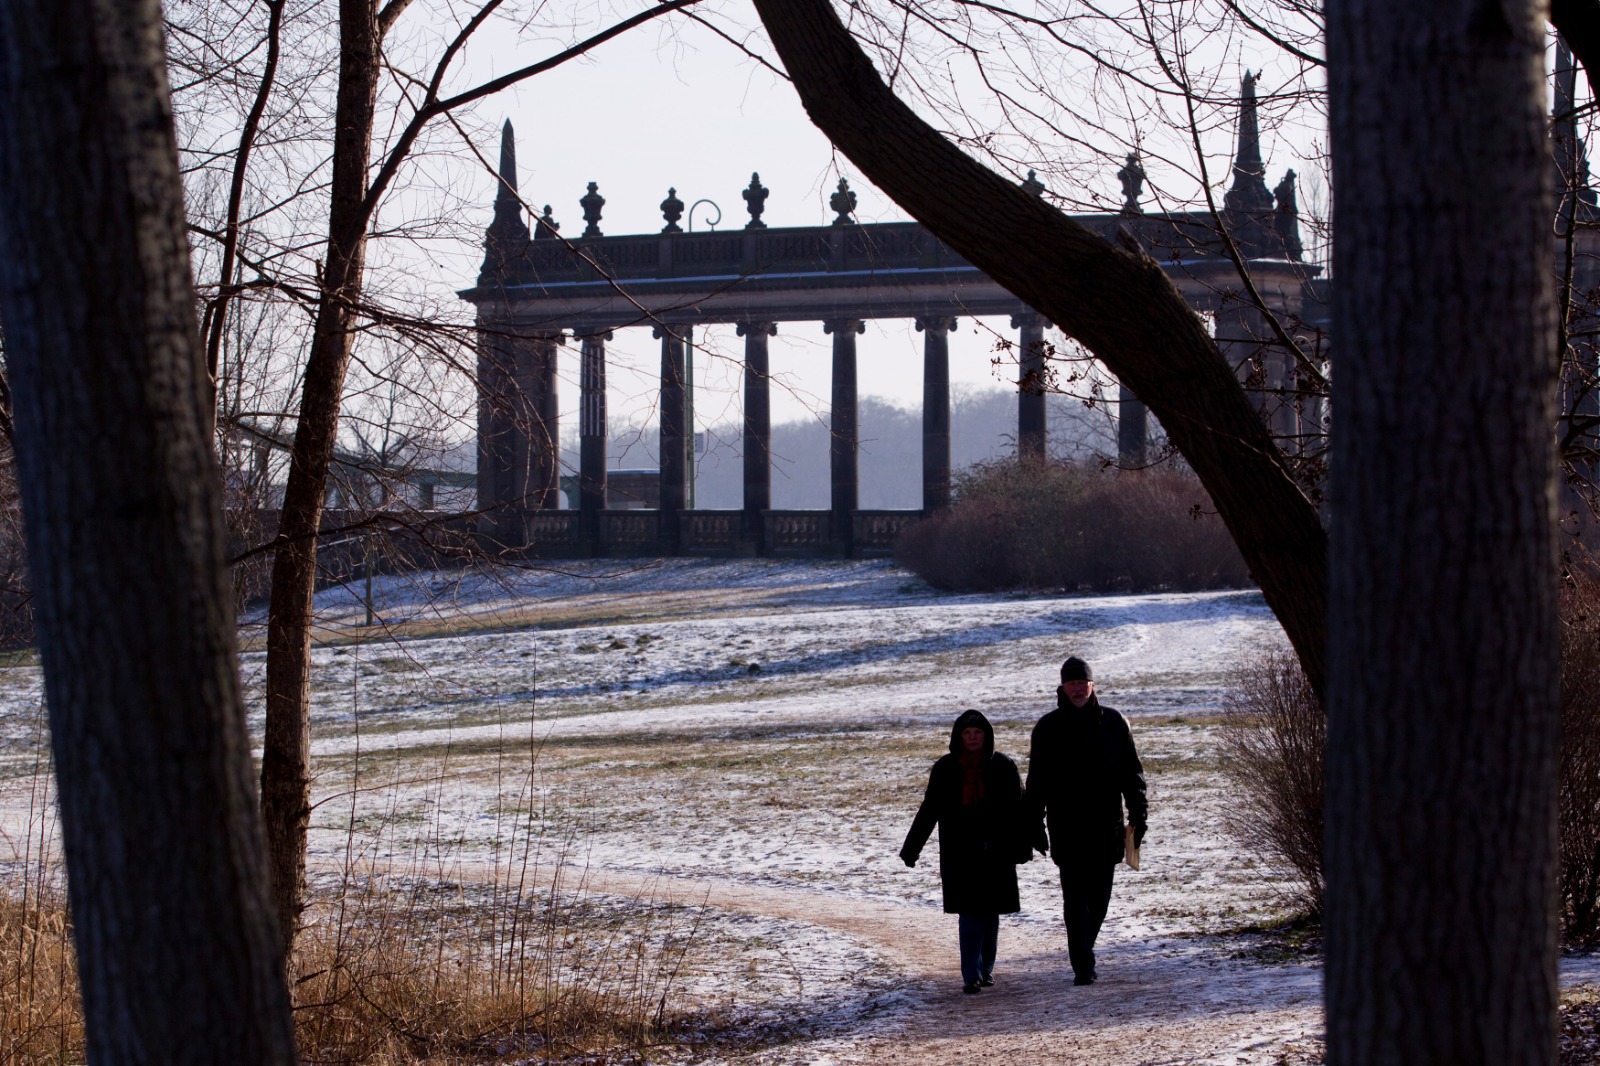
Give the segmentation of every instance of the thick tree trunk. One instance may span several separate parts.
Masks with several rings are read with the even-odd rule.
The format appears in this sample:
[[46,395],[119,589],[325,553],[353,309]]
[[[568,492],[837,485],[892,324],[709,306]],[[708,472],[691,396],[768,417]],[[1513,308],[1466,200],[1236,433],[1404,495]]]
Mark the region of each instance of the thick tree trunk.
[[218,476],[210,445],[206,379],[198,334],[158,7],[154,1],[56,0],[0,5],[0,282],[16,407],[17,445],[90,1059],[99,1063],[294,1063],[289,1003],[270,905],[237,669]]
[[1554,902],[1557,715],[1553,446],[1556,340],[1541,10],[1532,2],[1342,0],[1327,11],[1334,183],[1339,199],[1335,246],[1338,427],[1333,442],[1327,829],[1326,985],[1330,1063],[1554,1063],[1556,980]]
[[341,0],[341,66],[337,101],[328,244],[323,269],[322,292],[303,384],[298,426],[291,455],[270,590],[265,728],[261,774],[261,789],[273,893],[278,913],[285,959],[290,959],[303,905],[305,854],[310,808],[310,750],[309,699],[312,605],[316,576],[317,534],[323,509],[348,364],[355,307],[361,296],[368,220],[364,204],[380,57],[376,10],[368,0]]
[[876,185],[950,246],[1097,355],[1147,405],[1203,482],[1318,692],[1324,679],[1326,604],[1326,540],[1315,509],[1296,485],[1268,431],[1201,322],[1154,260],[1113,247],[1098,235],[969,158],[894,97],[825,0],[756,0],[756,6],[811,119]]

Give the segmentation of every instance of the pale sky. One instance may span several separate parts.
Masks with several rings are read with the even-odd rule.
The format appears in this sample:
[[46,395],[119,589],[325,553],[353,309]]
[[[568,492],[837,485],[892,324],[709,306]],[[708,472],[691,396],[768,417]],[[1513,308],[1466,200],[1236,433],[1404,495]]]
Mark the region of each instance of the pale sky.
[[[841,175],[851,180],[861,221],[900,221],[907,216],[856,173],[807,119],[791,86],[701,26],[680,18],[639,28],[599,47],[592,56],[548,72],[479,105],[478,117],[485,126],[509,119],[516,130],[520,192],[535,209],[548,202],[569,237],[584,227],[578,200],[593,180],[606,201],[601,227],[609,235],[655,232],[663,225],[658,205],[672,186],[686,205],[707,197],[722,209],[721,230],[741,228],[749,218],[739,194],[755,170],[771,191],[763,218],[770,226],[819,225],[833,218],[826,202]],[[815,415],[824,408],[829,391],[830,343],[819,322],[785,324],[771,343],[774,422]],[[908,321],[871,321],[859,342],[859,392],[917,409],[922,401],[921,337]],[[698,337],[696,416],[700,426],[738,416],[740,340],[725,326]],[[612,413],[647,412],[654,406],[659,350],[647,329],[619,331],[611,346],[608,404]],[[950,338],[951,377],[954,387],[1010,387],[993,363],[997,339],[1014,336],[1006,320],[968,321]],[[574,35],[570,28],[552,29],[550,41],[517,44],[514,32],[491,34],[468,50],[466,72],[481,81],[548,55]],[[473,247],[436,265],[435,282],[442,292],[473,284],[481,251]],[[561,365],[563,422],[572,417],[577,405],[577,346],[568,345]],[[478,174],[478,191],[453,190],[479,205],[486,225],[495,188],[490,175]],[[1120,198],[1114,164],[1088,183],[1108,204]],[[755,26],[754,14],[740,4],[724,3],[722,27],[730,17]],[[1213,137],[1223,161],[1215,177],[1225,177],[1232,129]],[[703,231],[717,213],[702,204],[686,222]],[[1273,160],[1269,134],[1269,174],[1299,163],[1283,151]],[[487,158],[498,160],[497,138],[479,146]],[[770,47],[757,36],[750,49],[771,57]]]
[[[573,236],[584,226],[578,201],[593,180],[607,200],[601,226],[610,235],[656,232],[664,225],[658,205],[672,186],[686,205],[705,197],[721,208],[723,230],[743,228],[749,217],[740,194],[756,171],[771,191],[762,219],[773,227],[823,224],[834,217],[826,202],[842,175],[858,193],[858,216],[864,221],[901,221],[907,218],[893,203],[866,183],[808,120],[790,86],[696,25],[682,24],[670,35],[655,27],[639,29],[601,47],[594,59],[556,69],[485,105],[483,116],[508,118],[516,129],[520,190],[529,205],[551,204],[564,232]],[[769,346],[773,372],[781,377],[772,393],[774,422],[813,416],[827,405],[831,344],[820,323],[785,323]],[[859,342],[859,392],[918,408],[922,389],[921,338],[909,320],[871,321]],[[714,327],[696,336],[696,420],[701,426],[738,417],[741,343],[730,327]],[[654,408],[660,345],[646,328],[618,332],[610,347],[608,402],[613,414]],[[995,337],[968,319],[951,342],[951,382],[983,387],[1000,386],[990,365]],[[561,365],[563,420],[577,407],[577,349],[569,344]],[[718,211],[703,204],[692,214],[695,231],[706,230]],[[486,217],[494,189],[485,176],[482,194]],[[1009,331],[1009,324],[995,319],[988,327]]]

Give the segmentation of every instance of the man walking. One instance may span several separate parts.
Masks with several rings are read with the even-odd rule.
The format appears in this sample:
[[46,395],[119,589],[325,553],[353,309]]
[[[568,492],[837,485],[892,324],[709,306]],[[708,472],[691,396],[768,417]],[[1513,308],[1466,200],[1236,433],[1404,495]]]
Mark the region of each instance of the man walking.
[[1120,713],[1098,703],[1091,668],[1082,658],[1069,657],[1061,667],[1057,709],[1048,713],[1034,726],[1026,785],[1026,802],[1035,820],[1042,811],[1047,824],[1049,853],[1059,870],[1070,959],[1076,985],[1090,985],[1096,980],[1094,946],[1108,909],[1115,865],[1125,855],[1124,802],[1137,846],[1145,835],[1147,810],[1145,777],[1126,721]]

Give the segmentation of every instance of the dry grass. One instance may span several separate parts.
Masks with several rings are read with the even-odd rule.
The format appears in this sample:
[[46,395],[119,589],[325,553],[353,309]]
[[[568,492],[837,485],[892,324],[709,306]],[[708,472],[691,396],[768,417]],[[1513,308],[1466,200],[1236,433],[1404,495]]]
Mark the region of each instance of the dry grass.
[[[402,862],[367,857],[388,852],[402,816],[398,782],[383,789],[377,818],[359,818],[353,803],[345,826],[343,854],[314,883],[294,965],[295,1021],[303,1062],[332,1066],[572,1061],[637,1062],[712,1039],[713,1019],[694,1015],[680,991],[702,915],[699,909],[614,900],[588,892],[580,865],[527,799],[532,764],[525,761],[511,792],[522,800],[497,811],[493,857],[475,865],[454,860],[451,846],[432,834]],[[0,1066],[51,1066],[84,1062],[85,1042],[63,868],[57,853],[49,767],[36,765],[26,837],[0,840],[13,857],[0,892]],[[352,775],[350,796],[368,795]]]
[[[667,1045],[683,1046],[703,1039],[702,1028],[680,1003],[675,983],[694,941],[695,913],[667,908],[607,909],[585,899],[581,886],[548,888],[509,898],[503,887],[428,883],[364,877],[317,901],[318,918],[301,936],[294,1013],[303,1062],[331,1066],[566,1061],[575,1057],[631,1062]],[[0,896],[0,1066],[49,1066],[84,1061],[84,1034],[67,910],[57,890]]]
[[75,962],[64,902],[52,889],[42,894],[31,889],[20,895],[0,894],[0,1066],[46,1066],[82,1062],[85,1055]]
[[679,1002],[675,983],[693,940],[694,914],[638,908],[611,910],[558,883],[518,894],[505,883],[482,885],[369,876],[346,881],[344,895],[320,901],[321,918],[302,933],[296,988],[296,1023],[304,1062],[333,1064],[483,1063],[505,1061],[564,1061],[578,1055],[626,1062],[659,1047],[692,1041],[697,1031]]

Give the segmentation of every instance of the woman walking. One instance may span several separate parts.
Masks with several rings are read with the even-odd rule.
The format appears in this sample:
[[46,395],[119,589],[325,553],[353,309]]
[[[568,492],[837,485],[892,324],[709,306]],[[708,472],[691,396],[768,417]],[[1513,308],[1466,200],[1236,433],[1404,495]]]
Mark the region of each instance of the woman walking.
[[976,710],[966,710],[957,718],[951,731],[950,752],[934,762],[924,797],[899,855],[908,867],[914,865],[936,824],[939,828],[939,862],[944,912],[958,914],[960,962],[965,993],[976,994],[982,986],[992,985],[1000,914],[1020,911],[1016,866],[1031,857],[1033,836],[1023,825],[1021,778],[1013,760],[994,750],[994,731],[985,716]]

